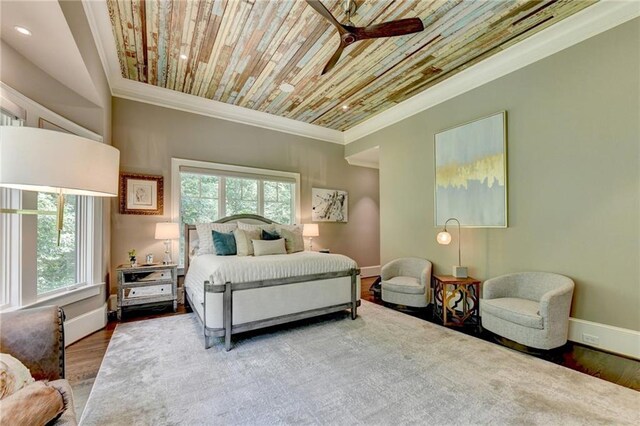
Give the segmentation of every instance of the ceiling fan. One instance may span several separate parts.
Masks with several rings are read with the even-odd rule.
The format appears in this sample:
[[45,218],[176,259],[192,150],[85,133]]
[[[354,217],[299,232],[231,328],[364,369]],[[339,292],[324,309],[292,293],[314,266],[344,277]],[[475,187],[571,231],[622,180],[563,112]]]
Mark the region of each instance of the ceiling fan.
[[361,27],[356,27],[350,20],[351,16],[356,12],[357,6],[355,0],[344,0],[343,5],[344,11],[347,17],[347,24],[341,24],[329,11],[320,0],[306,0],[309,5],[319,14],[336,27],[341,38],[340,45],[328,62],[321,73],[323,75],[331,70],[337,63],[344,49],[348,46],[360,40],[398,36],[424,31],[424,27],[420,18],[409,18]]

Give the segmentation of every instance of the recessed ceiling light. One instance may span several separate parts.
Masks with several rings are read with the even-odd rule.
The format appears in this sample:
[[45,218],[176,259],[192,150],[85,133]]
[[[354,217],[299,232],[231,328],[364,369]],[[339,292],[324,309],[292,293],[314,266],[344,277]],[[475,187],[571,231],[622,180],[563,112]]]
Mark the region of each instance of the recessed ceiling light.
[[184,60],[188,58],[189,57],[185,54],[180,54],[180,58]]
[[31,31],[28,29],[24,27],[20,26],[14,26],[14,29],[18,32],[24,35],[28,36],[32,35]]
[[341,105],[343,106],[341,107],[343,111],[345,111],[349,109],[349,106],[347,104],[343,104],[345,105]]
[[294,86],[288,83],[282,83],[279,87],[281,91],[286,93],[290,93],[294,91]]

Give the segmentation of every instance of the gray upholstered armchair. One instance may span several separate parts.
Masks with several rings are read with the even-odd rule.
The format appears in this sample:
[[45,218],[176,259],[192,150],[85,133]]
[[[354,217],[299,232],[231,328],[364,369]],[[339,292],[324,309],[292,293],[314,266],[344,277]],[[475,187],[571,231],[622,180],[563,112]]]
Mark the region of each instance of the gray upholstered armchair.
[[432,269],[432,263],[426,259],[416,258],[401,258],[392,261],[383,266],[381,272],[381,284],[382,292],[381,296],[383,301],[413,307],[426,307],[430,301],[430,285]]
[[574,283],[570,278],[558,274],[543,272],[525,272],[505,275],[487,280],[483,284],[483,298],[480,303],[482,323],[482,327],[500,336],[530,347],[548,350],[564,345],[568,336],[568,326]]

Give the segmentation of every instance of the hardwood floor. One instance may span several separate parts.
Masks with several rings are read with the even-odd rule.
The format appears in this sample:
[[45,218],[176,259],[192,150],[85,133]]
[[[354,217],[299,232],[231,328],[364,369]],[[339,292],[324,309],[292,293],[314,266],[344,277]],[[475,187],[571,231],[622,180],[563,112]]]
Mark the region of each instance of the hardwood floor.
[[[529,354],[583,373],[588,374],[633,389],[640,391],[640,361],[635,360],[597,350],[569,341],[565,346],[557,350],[546,353]],[[66,350],[66,376],[74,390],[74,395],[79,418],[87,399],[112,335],[117,325],[117,321],[110,321],[106,328],[92,334],[69,346]],[[160,316],[179,315],[187,312],[184,305],[179,305],[178,311],[174,314],[170,308],[153,308],[127,314],[121,322],[130,322],[156,318]],[[375,278],[363,278],[360,298],[381,305],[386,305],[379,299],[377,299],[368,291]],[[409,315],[434,323],[429,309],[418,310],[402,309],[398,307],[389,307]],[[483,331],[479,334],[474,331],[461,329],[460,331],[499,345],[491,332]],[[526,348],[511,342],[502,342],[513,349],[524,351]]]

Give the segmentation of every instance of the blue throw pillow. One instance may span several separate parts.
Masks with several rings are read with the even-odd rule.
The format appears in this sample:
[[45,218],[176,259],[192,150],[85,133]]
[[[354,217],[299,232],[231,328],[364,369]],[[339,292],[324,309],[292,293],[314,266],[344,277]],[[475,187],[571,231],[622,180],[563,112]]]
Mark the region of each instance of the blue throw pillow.
[[223,233],[215,231],[212,231],[212,236],[215,250],[217,255],[225,256],[230,255],[236,255],[237,251],[235,239],[233,232],[229,233]]
[[261,233],[262,240],[277,240],[281,238],[281,236],[276,232],[270,232],[263,230],[262,231],[262,235]]

